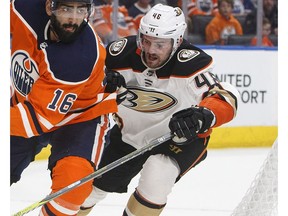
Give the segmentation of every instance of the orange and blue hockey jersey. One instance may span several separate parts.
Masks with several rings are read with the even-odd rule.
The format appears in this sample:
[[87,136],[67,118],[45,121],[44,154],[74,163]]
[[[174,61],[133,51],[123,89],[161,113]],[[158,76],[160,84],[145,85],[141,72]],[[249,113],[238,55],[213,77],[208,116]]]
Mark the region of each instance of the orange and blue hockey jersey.
[[[46,0],[29,0],[25,1],[16,1],[12,2],[10,11],[11,35],[12,40],[11,47],[11,71],[10,69],[12,94],[11,98],[10,119],[10,134],[15,136],[30,137],[36,136],[56,129],[64,125],[90,120],[104,114],[111,113],[117,111],[116,94],[104,93],[104,83],[103,85],[106,52],[104,46],[92,27],[88,24],[76,40],[68,44],[61,42],[53,42],[49,40],[49,29],[50,19],[45,10],[45,4]],[[38,14],[39,19],[35,19],[36,14]]]

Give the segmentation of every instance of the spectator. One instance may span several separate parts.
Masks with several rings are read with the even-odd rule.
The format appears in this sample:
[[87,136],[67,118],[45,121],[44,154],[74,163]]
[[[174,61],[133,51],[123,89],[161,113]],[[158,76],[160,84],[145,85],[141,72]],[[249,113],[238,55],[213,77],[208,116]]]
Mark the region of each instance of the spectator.
[[[269,36],[271,33],[271,24],[267,17],[263,18],[262,33],[262,46],[264,46],[273,47],[274,45],[270,39]],[[257,44],[257,37],[255,36],[256,37],[252,38],[251,43],[252,46],[256,46]]]
[[234,2],[232,14],[235,16],[242,16],[246,15],[244,5],[243,0],[234,0]]
[[268,18],[271,24],[271,33],[277,35],[278,35],[278,7],[277,0],[263,0],[263,9],[265,17]]
[[232,13],[234,2],[233,0],[219,0],[218,3],[218,7],[219,11],[206,27],[205,32],[206,40],[206,44],[216,44],[225,45],[227,41],[228,36],[231,35],[237,34],[238,35],[243,35],[243,32],[242,27],[240,23],[232,14]]
[[128,7],[128,12],[129,16],[133,17],[136,28],[138,29],[140,22],[141,18],[151,9],[151,0],[139,0],[133,4],[129,9]]
[[245,9],[245,13],[247,14],[253,12],[251,11],[255,10],[255,6],[257,2],[256,0],[243,0],[243,4]]
[[[91,17],[91,22],[94,28],[97,32],[101,38],[104,43],[105,44],[109,43],[113,38],[113,18],[112,13],[113,15],[113,9],[112,0],[102,0],[100,5],[99,1],[94,0],[94,12]],[[118,33],[117,37],[119,38],[124,37],[130,35],[134,35],[137,33],[135,23],[134,25],[133,18],[128,15],[128,11],[126,7],[124,6],[119,6],[118,11]]]
[[188,16],[191,17],[194,15],[216,15],[217,11],[218,13],[217,0],[189,0],[188,7]]
[[[263,0],[263,17],[264,17],[268,18],[271,24],[271,34],[279,35],[278,34],[278,8],[277,1],[275,0]],[[244,34],[256,34],[257,20],[257,9],[255,9],[250,13],[248,14],[245,21],[244,30]]]

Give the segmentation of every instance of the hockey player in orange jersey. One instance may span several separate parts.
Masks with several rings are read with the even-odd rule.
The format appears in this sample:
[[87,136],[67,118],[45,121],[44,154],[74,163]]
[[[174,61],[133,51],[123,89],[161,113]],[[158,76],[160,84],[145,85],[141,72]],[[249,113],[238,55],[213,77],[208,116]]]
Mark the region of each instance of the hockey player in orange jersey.
[[[10,139],[10,179],[11,185],[20,180],[22,172],[31,162],[44,146],[52,144],[48,167],[51,171],[51,178],[52,182],[51,191],[53,193],[93,172],[97,167],[101,157],[109,124],[108,114],[117,111],[116,95],[117,83],[113,86],[110,79],[105,74],[105,64],[106,50],[97,34],[87,21],[91,12],[92,0],[15,0],[10,2],[11,46],[11,90],[12,88],[10,115]],[[59,216],[70,215],[76,215],[81,205],[92,190],[92,180],[44,205],[41,209],[40,215],[55,215]]]

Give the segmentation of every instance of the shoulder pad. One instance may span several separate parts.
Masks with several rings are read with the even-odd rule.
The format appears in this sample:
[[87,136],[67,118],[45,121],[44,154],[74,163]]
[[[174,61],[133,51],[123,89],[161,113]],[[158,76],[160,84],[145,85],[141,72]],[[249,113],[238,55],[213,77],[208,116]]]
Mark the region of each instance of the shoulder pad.
[[172,58],[172,63],[170,64],[168,63],[165,69],[169,68],[173,68],[172,71],[171,75],[178,76],[183,76],[188,77],[203,69],[207,68],[207,66],[211,64],[213,60],[212,57],[205,52],[201,49],[195,46],[184,40],[184,41],[180,46],[174,56],[175,61],[174,62]]

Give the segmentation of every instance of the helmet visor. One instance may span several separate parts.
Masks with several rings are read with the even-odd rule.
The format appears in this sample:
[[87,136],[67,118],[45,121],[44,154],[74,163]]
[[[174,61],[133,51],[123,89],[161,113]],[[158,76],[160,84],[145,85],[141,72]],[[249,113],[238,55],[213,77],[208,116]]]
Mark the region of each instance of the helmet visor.
[[86,5],[78,6],[67,5],[63,4],[64,5],[59,5],[59,7],[51,12],[56,16],[66,18],[73,18],[82,19],[87,18],[89,13],[88,8]]

